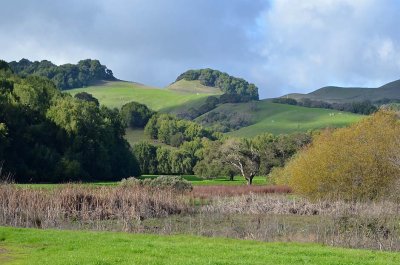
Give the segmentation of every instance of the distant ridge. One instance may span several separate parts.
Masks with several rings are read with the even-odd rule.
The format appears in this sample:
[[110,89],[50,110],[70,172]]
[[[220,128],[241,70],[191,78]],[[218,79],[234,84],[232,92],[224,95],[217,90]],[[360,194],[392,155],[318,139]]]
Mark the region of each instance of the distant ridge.
[[331,103],[358,102],[368,100],[373,102],[385,99],[389,99],[392,100],[396,99],[400,99],[400,79],[395,81],[391,82],[377,88],[346,87],[341,87],[331,86],[323,87],[310,93],[306,94],[293,93],[283,96],[284,97],[292,98],[297,100],[306,98],[314,100],[319,100]]

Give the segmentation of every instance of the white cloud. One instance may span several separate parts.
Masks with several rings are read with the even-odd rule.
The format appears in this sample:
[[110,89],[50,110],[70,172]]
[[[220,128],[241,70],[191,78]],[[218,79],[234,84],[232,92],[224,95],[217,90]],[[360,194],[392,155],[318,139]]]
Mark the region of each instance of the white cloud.
[[264,41],[260,54],[265,57],[264,65],[258,70],[265,73],[271,72],[270,79],[257,77],[259,82],[272,89],[270,95],[276,95],[297,91],[309,92],[325,85],[343,85],[348,86],[357,85],[372,86],[400,78],[399,57],[400,52],[399,45],[398,19],[397,15],[400,10],[396,1],[384,0],[311,0],[302,1],[282,0],[276,0],[264,14],[263,19]]
[[188,1],[184,0],[89,0],[85,1],[75,0],[56,1],[52,0],[12,0],[2,4],[2,22],[0,26],[0,58],[8,60],[18,60],[23,57],[35,60],[47,59],[59,63],[74,62],[86,58],[97,58],[113,70],[117,77],[158,86],[166,85],[174,80],[179,73],[191,68],[215,68],[246,79],[259,85],[261,97],[277,96],[291,92],[309,92],[325,85],[364,86],[374,86],[400,78],[400,37],[399,24],[400,2],[393,0],[221,0]]

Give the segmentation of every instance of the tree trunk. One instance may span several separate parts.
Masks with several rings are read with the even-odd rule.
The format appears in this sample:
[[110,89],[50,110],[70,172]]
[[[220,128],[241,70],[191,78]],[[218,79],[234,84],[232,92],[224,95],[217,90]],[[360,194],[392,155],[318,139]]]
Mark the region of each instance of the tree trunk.
[[246,177],[247,183],[247,185],[252,185],[252,183],[254,176],[250,175],[251,176]]
[[230,174],[229,176],[229,180],[232,181],[234,180],[234,174]]

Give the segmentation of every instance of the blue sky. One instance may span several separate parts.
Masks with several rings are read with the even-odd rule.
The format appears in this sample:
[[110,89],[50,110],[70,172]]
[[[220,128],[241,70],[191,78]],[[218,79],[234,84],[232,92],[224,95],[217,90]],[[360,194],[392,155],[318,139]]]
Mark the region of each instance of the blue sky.
[[246,79],[259,86],[261,98],[277,96],[292,92],[309,92],[326,85],[359,86],[377,86],[400,78],[400,33],[399,26],[400,2],[395,0],[270,0],[204,0],[200,1],[174,0],[66,0],[62,1],[46,0],[8,0],[1,3],[2,17],[0,27],[0,58],[10,61],[25,58],[36,60],[48,59],[58,64],[73,63],[86,58],[96,58],[113,70],[116,76],[122,79],[139,82],[155,86],[167,86],[184,70],[211,67]]

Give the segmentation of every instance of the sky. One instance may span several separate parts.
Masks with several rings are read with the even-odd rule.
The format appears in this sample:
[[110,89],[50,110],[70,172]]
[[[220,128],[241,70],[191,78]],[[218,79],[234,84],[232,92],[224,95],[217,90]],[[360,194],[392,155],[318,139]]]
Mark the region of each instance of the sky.
[[1,4],[0,45],[0,59],[11,61],[26,58],[32,60],[49,60],[57,64],[74,63],[87,58],[98,59],[114,72],[115,77],[159,87],[164,87],[173,82],[179,74],[189,69],[213,68],[247,80],[258,85],[261,98],[275,97],[294,92],[307,93],[326,85],[375,87],[400,78],[400,1],[394,0],[201,0],[194,1],[180,0],[67,0],[60,1],[47,0],[3,0]]

